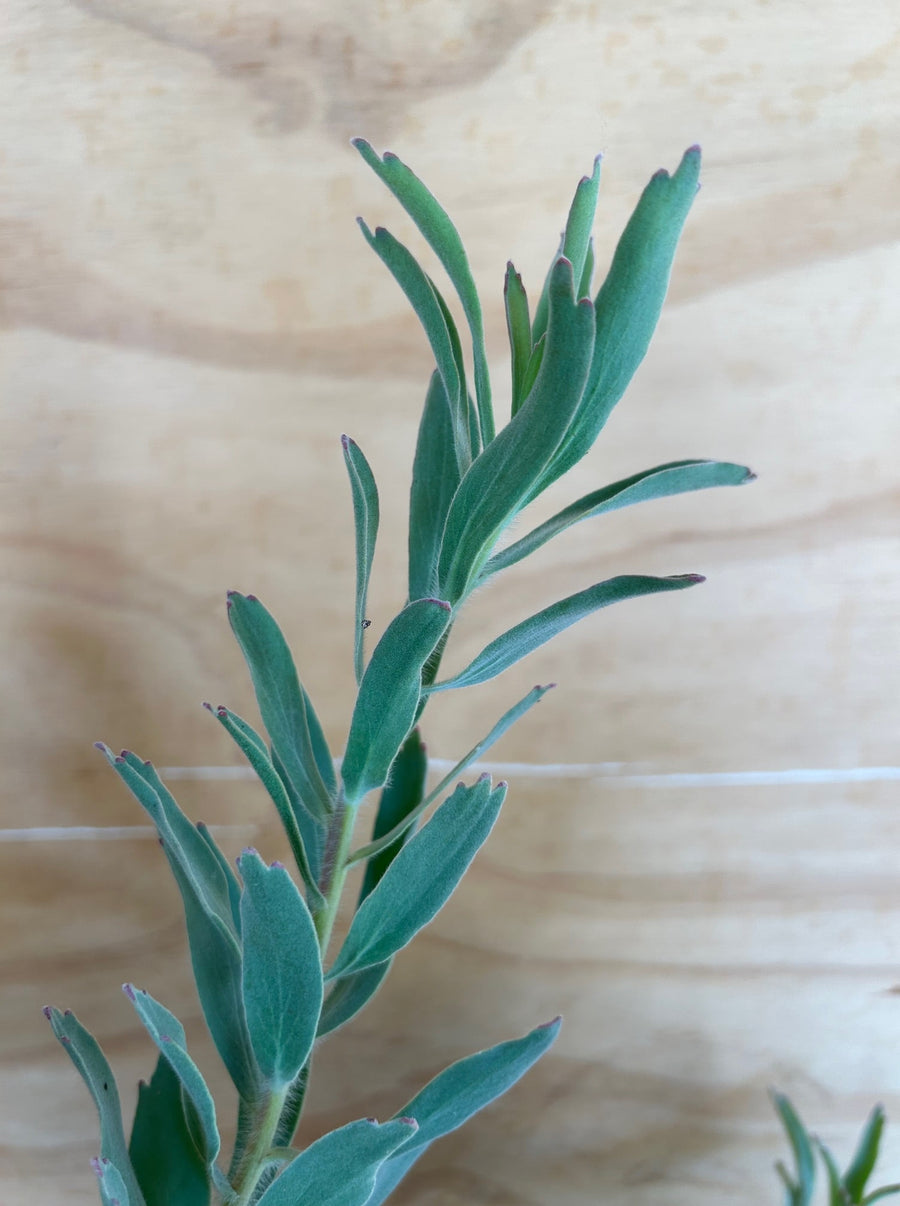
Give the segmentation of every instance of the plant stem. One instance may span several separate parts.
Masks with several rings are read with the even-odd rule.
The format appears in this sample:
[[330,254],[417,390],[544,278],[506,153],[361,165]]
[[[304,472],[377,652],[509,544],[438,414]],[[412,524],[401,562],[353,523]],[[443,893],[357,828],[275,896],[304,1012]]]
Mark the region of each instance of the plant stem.
[[269,1093],[262,1103],[233,1185],[237,1196],[232,1206],[249,1206],[261,1176],[268,1162],[267,1156],[275,1144],[275,1138],[288,1090],[287,1086]]
[[325,882],[320,885],[326,903],[316,914],[314,920],[324,962],[339,907],[348,870],[347,857],[350,849],[357,808],[341,799],[335,819],[336,838]]

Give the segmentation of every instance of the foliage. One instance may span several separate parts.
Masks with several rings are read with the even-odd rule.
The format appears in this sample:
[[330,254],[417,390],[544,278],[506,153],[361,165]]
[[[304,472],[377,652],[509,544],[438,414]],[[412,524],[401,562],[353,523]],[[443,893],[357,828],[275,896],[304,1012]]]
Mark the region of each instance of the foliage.
[[[351,649],[358,687],[340,771],[276,620],[255,596],[229,592],[228,618],[252,677],[263,733],[227,707],[209,708],[255,770],[282,823],[299,879],[248,849],[233,870],[205,827],[191,824],[149,761],[99,747],[152,820],[183,899],[191,958],[203,1015],[238,1096],[238,1137],[229,1161],[223,1164],[215,1102],[187,1048],[183,1027],[164,1005],[129,984],[125,990],[158,1052],[156,1071],[140,1091],[130,1141],[126,1140],[113,1073],[96,1042],[71,1013],[48,1009],[51,1026],[88,1085],[101,1118],[100,1155],[95,1164],[102,1202],[124,1206],[251,1206],[361,1206],[382,1203],[426,1148],[505,1092],[554,1043],[559,1019],[451,1065],[386,1122],[352,1120],[301,1151],[291,1145],[308,1087],[314,1044],[355,1017],[382,984],[395,957],[445,904],[493,828],[507,785],[455,780],[549,689],[535,687],[429,792],[419,721],[432,695],[494,678],[568,625],[619,600],[692,587],[700,576],[621,576],[595,583],[497,634],[466,668],[440,681],[438,672],[455,620],[471,593],[573,524],[634,503],[717,485],[739,485],[753,477],[742,465],[699,460],[665,464],[597,489],[504,548],[503,535],[527,505],[587,453],[646,352],[664,298],[676,245],[698,184],[699,149],[689,148],[674,175],[659,171],[644,190],[598,293],[591,298],[593,224],[601,164],[578,185],[561,243],[532,316],[522,280],[509,264],[504,291],[511,354],[512,390],[509,421],[496,430],[481,305],[459,234],[434,197],[401,161],[358,140],[354,145],[411,216],[450,278],[467,323],[474,371],[471,388],[460,333],[439,288],[404,246],[384,229],[361,230],[403,290],[421,322],[436,361],[418,432],[409,504],[409,569],[406,602],[365,657],[366,599],[380,521],[376,479],[358,443],[342,438],[355,522],[356,595]],[[329,945],[350,865],[365,863],[363,883],[346,937],[335,953]],[[354,848],[354,830],[361,803],[375,791],[381,793],[370,841]]]
[[862,1130],[856,1150],[846,1171],[842,1173],[831,1151],[819,1138],[810,1135],[789,1099],[781,1093],[772,1092],[772,1101],[782,1123],[793,1155],[794,1171],[790,1172],[780,1160],[775,1166],[785,1188],[785,1206],[811,1206],[816,1182],[816,1152],[824,1166],[827,1182],[828,1206],[865,1206],[900,1193],[900,1184],[891,1184],[866,1191],[877,1160],[885,1121],[884,1109],[879,1105],[872,1110]]

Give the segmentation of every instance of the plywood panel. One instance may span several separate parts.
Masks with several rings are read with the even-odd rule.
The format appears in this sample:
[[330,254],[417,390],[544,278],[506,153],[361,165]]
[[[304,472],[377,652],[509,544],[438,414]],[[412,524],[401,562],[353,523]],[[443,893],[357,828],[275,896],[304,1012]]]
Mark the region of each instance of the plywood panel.
[[[891,1052],[898,1030],[895,781],[882,768],[897,764],[898,597],[896,342],[899,26],[891,5],[648,3],[268,3],[246,6],[125,0],[10,2],[1,46],[4,184],[0,199],[0,533],[4,790],[0,798],[0,1201],[91,1203],[94,1123],[81,1088],[38,1013],[47,1000],[74,1007],[105,1041],[129,1103],[151,1056],[118,985],[134,979],[179,1010],[216,1088],[228,1094],[198,1022],[172,886],[143,823],[91,744],[99,737],[173,768],[240,766],[202,699],[252,711],[246,676],[224,619],[224,589],[254,590],[281,619],[335,751],[342,749],[352,698],[352,535],[338,436],[348,430],[366,450],[381,484],[384,521],[370,608],[376,633],[403,599],[405,491],[429,354],[395,287],[352,226],[358,212],[421,244],[346,143],[359,132],[410,161],[458,219],[484,299],[498,404],[506,397],[501,270],[510,255],[536,291],[576,181],[599,149],[606,153],[597,239],[603,261],[649,173],[700,140],[705,173],[654,348],[594,452],[534,510],[536,519],[599,484],[666,460],[705,455],[749,462],[760,476],[753,489],[684,497],[576,529],[474,599],[449,658],[460,665],[501,627],[610,573],[702,571],[705,587],[610,610],[568,633],[500,680],[431,707],[426,736],[436,759],[456,758],[534,681],[560,684],[495,753],[512,785],[504,820],[456,900],[399,965],[370,1012],[322,1050],[305,1136],[357,1115],[392,1111],[443,1063],[563,1011],[567,1023],[556,1052],[481,1121],[432,1150],[397,1196],[398,1206],[758,1203],[778,1199],[770,1163],[782,1150],[764,1089],[777,1082],[843,1152],[873,1100],[900,1101]],[[231,854],[252,840],[273,857],[280,848],[260,792],[239,777],[182,779],[172,782],[189,814],[218,825]],[[900,1180],[900,1138],[893,1139],[884,1169]],[[90,842],[75,826],[103,826],[106,840]]]

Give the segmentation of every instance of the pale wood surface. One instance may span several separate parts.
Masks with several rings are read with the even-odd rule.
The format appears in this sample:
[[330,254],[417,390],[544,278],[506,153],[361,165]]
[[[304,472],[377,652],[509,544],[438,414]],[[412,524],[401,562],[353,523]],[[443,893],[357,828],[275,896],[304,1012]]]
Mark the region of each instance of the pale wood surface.
[[[152,1057],[118,985],[135,979],[184,1015],[214,1085],[226,1089],[200,1034],[174,890],[152,839],[19,841],[10,829],[140,825],[142,818],[90,746],[99,737],[170,766],[239,764],[200,699],[250,708],[249,689],[221,607],[226,586],[256,591],[281,619],[335,750],[341,748],[351,699],[352,536],[337,435],[346,429],[365,447],[383,488],[384,530],[371,609],[376,631],[401,601],[407,471],[429,357],[394,285],[354,230],[355,213],[410,231],[346,141],[358,132],[401,153],[435,190],[461,226],[485,300],[499,396],[507,380],[499,283],[508,255],[537,289],[576,181],[598,149],[606,153],[598,239],[602,262],[649,173],[701,140],[706,168],[655,347],[594,453],[554,495],[555,503],[656,462],[701,454],[750,462],[761,477],[753,489],[681,498],[574,531],[475,601],[458,634],[459,663],[510,619],[611,573],[703,571],[704,588],[612,609],[570,632],[500,681],[434,705],[426,734],[435,757],[458,756],[534,681],[561,683],[496,755],[531,764],[622,763],[625,775],[891,766],[898,763],[897,327],[900,25],[890,2],[670,3],[429,2],[201,4],[195,0],[7,0],[2,19],[3,182],[0,211],[3,748],[0,1035],[0,1203],[94,1203],[95,1118],[81,1085],[38,1013],[47,1000],[72,1007],[100,1036],[118,1071],[127,1109]],[[407,954],[369,1013],[323,1049],[305,1133],[396,1108],[440,1065],[563,1011],[567,1024],[555,1052],[483,1119],[434,1148],[397,1196],[398,1206],[715,1206],[779,1201],[771,1163],[783,1151],[764,1089],[782,1086],[842,1153],[874,1099],[900,1112],[900,920],[898,784],[660,785],[561,770],[555,777],[514,774],[504,818],[458,898]],[[244,782],[182,782],[178,795],[189,814],[219,824],[230,853],[252,840],[273,857],[280,848],[260,792]],[[885,1175],[900,1177],[900,1129],[888,1138]]]

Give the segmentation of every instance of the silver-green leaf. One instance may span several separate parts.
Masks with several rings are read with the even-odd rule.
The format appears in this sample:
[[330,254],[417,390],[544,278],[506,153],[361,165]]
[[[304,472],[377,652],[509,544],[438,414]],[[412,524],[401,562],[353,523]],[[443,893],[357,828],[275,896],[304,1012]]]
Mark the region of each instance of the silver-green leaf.
[[367,621],[366,612],[367,597],[379,522],[379,502],[377,486],[371,469],[359,446],[345,434],[342,438],[343,455],[350,480],[354,517],[356,552],[356,590],[354,664],[357,684],[361,681],[364,668],[364,633]]
[[380,1125],[373,1120],[364,1119],[349,1124],[325,1135],[299,1154],[266,1190],[259,1200],[258,1206],[296,1206],[299,1202],[312,1206],[364,1206],[371,1195],[379,1166],[415,1129],[415,1122],[405,1119],[393,1120]]
[[323,986],[318,937],[307,906],[284,867],[274,864],[268,868],[256,852],[249,849],[242,854],[238,866],[245,885],[241,900],[243,944],[243,997],[249,1032],[257,1062],[270,1087],[279,1090],[291,1083],[307,1061],[313,1045],[322,1004]]
[[116,1082],[109,1064],[97,1041],[81,1024],[70,1010],[63,1012],[48,1006],[43,1010],[55,1035],[80,1074],[92,1096],[100,1119],[100,1141],[101,1162],[106,1161],[114,1165],[126,1185],[129,1206],[146,1206],[130,1162],[122,1121],[121,1108]]
[[713,487],[739,485],[754,480],[754,474],[744,466],[712,460],[685,460],[661,465],[618,481],[584,496],[493,556],[485,566],[483,579],[518,562],[535,551],[552,538],[576,523],[644,501],[648,501]]
[[375,647],[361,683],[353,713],[342,768],[345,797],[348,804],[355,807],[367,792],[383,786],[393,761],[414,723],[421,694],[422,669],[450,622],[451,610],[447,603],[436,599],[421,599],[408,604],[392,621]]
[[493,641],[460,673],[431,687],[430,693],[483,683],[498,675],[572,624],[600,609],[626,599],[663,592],[681,590],[705,581],[701,575],[686,574],[661,578],[636,575],[625,575],[606,580],[562,600],[521,622]]
[[360,906],[354,917],[344,943],[326,977],[331,980],[384,962],[409,943],[416,933],[432,920],[450,897],[494,825],[506,793],[506,784],[502,783],[492,790],[489,776],[484,775],[471,788],[460,784],[448,799],[440,805],[432,817],[398,853],[375,888]]
[[333,767],[321,727],[308,695],[300,683],[290,650],[275,620],[255,596],[229,591],[227,615],[250,671],[261,716],[273,746],[303,805],[315,819],[325,822],[333,810],[336,787]]
[[184,1094],[194,1111],[190,1121],[197,1123],[191,1132],[207,1168],[211,1169],[220,1151],[220,1141],[213,1098],[202,1075],[187,1051],[186,1038],[183,1026],[173,1014],[145,991],[136,989],[127,983],[123,988],[149,1035],[180,1081]]

